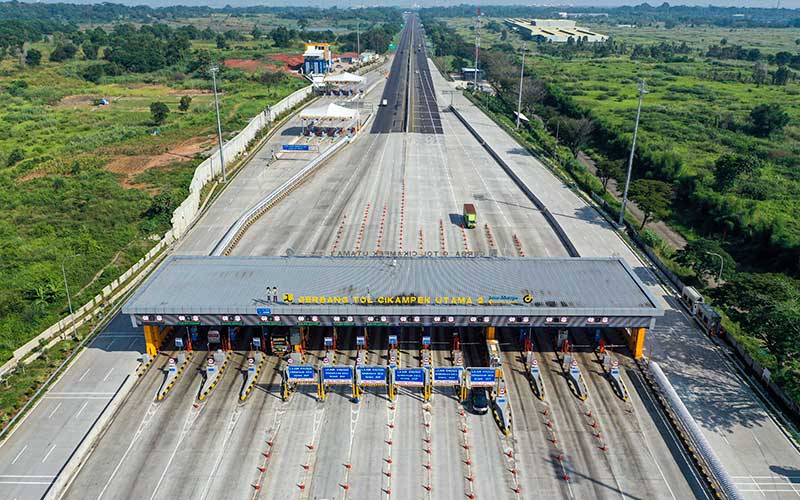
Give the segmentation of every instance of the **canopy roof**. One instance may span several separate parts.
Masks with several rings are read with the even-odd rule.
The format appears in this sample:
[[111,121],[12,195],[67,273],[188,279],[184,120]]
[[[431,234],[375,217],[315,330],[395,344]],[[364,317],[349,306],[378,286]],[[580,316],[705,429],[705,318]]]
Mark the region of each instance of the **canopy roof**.
[[345,72],[338,74],[332,74],[325,77],[324,81],[327,83],[364,83],[364,77],[351,73]]
[[358,115],[358,111],[335,104],[331,103],[321,107],[311,108],[307,109],[300,113],[299,117],[302,119],[338,119],[343,120],[356,118]]

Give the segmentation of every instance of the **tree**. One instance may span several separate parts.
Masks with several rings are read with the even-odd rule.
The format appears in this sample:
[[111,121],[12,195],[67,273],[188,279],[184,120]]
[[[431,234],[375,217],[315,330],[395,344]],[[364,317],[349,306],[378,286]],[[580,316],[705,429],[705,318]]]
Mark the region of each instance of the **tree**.
[[753,71],[753,79],[754,83],[758,86],[762,85],[766,82],[768,74],[768,70],[766,65],[762,62],[759,61],[754,64]]
[[786,85],[789,79],[791,72],[784,66],[780,66],[773,74],[773,85]]
[[576,119],[565,117],[559,118],[560,124],[559,134],[563,143],[567,145],[572,151],[574,155],[586,144],[594,128],[593,122],[587,118]]
[[256,25],[255,24],[251,31],[251,35],[253,39],[257,41],[261,39],[263,35],[263,31]]
[[624,171],[622,165],[624,160],[612,160],[604,158],[596,164],[596,175],[601,181],[604,193],[606,191],[608,182],[611,178],[620,179],[623,175]]
[[725,191],[733,187],[737,180],[746,176],[751,177],[758,172],[761,166],[761,161],[753,155],[734,154],[724,154],[715,161],[714,173],[716,188],[720,191]]
[[653,220],[662,220],[669,212],[669,207],[672,195],[672,187],[667,183],[659,180],[649,179],[640,179],[631,183],[629,192],[630,196],[644,213],[644,218],[641,225],[640,230],[644,228],[647,222]]
[[168,106],[162,102],[154,102],[150,104],[150,109],[152,120],[155,124],[163,124],[169,112]]
[[70,42],[65,42],[63,43],[59,43],[51,53],[49,57],[50,61],[59,62],[67,60],[73,58],[77,52],[77,47]]
[[694,270],[700,277],[716,279],[719,274],[721,262],[720,257],[722,260],[722,278],[732,276],[735,270],[736,263],[732,256],[722,248],[719,241],[701,238],[687,243],[687,245],[676,253],[676,259],[678,263]]
[[179,110],[183,112],[185,112],[189,110],[192,100],[193,99],[189,96],[185,95],[181,97],[179,105]]
[[41,61],[42,55],[40,51],[36,49],[29,49],[26,54],[25,61],[28,66],[39,66]]
[[217,49],[224,50],[228,48],[228,44],[223,34],[219,33],[221,34],[217,34],[216,39],[216,45]]
[[24,151],[19,148],[14,148],[9,155],[6,161],[6,165],[10,167],[16,164],[24,159]]
[[785,125],[789,122],[790,118],[788,113],[784,110],[780,104],[761,104],[752,110],[750,114],[750,119],[752,127],[753,133],[759,136],[766,137],[770,135],[774,132],[782,130]]
[[95,63],[89,66],[84,69],[81,76],[86,80],[96,84],[98,83],[104,74],[104,64]]
[[110,45],[105,52],[105,59],[133,72],[147,72],[157,70],[166,66],[167,62],[165,55],[165,42],[157,38],[151,32],[142,32],[130,31],[117,27],[111,41]]
[[82,50],[86,59],[89,60],[93,60],[97,58],[99,50],[99,45],[94,43],[87,39],[82,45]]

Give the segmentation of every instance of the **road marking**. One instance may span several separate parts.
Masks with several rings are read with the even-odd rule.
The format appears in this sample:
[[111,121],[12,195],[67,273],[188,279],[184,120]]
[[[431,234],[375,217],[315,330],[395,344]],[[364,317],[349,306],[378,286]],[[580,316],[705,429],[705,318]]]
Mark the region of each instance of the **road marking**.
[[148,409],[139,426],[131,439],[128,447],[109,477],[106,483],[97,497],[98,500],[103,496],[106,491],[133,447],[135,443],[137,443],[139,438],[156,413],[161,406],[151,402],[151,405]]
[[91,370],[91,368],[87,368],[85,372],[83,374],[78,380],[79,382],[83,381],[83,380],[86,376]]
[[0,475],[0,478],[55,478],[55,476],[53,475]]
[[56,413],[63,403],[64,402],[59,402],[47,417],[49,419],[51,419],[55,413]]
[[113,366],[102,380],[103,382],[107,381],[107,380],[111,374],[114,370],[115,369]]
[[27,443],[22,449],[15,457],[12,461],[11,463],[12,465],[15,464],[20,457],[26,450],[28,447]]
[[63,395],[95,395],[112,396],[116,393],[112,392],[90,392],[79,391],[75,392],[48,392],[48,395],[52,396],[54,395],[58,396]]
[[56,447],[56,445],[53,445],[44,457],[41,462],[42,463],[44,463]]
[[87,401],[86,401],[79,410],[74,416],[75,418],[79,417],[87,406],[89,402]]
[[52,481],[48,482],[34,481],[0,481],[0,484],[19,485],[48,485],[52,484]]
[[111,396],[45,396],[41,399],[79,399],[100,400],[108,400]]

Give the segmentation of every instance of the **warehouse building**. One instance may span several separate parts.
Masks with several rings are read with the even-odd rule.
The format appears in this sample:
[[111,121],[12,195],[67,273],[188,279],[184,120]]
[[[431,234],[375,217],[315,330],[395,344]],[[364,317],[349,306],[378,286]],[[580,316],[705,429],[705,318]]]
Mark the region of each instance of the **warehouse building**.
[[567,19],[530,19],[510,18],[505,20],[505,24],[515,31],[527,38],[537,41],[543,42],[566,43],[571,38],[575,41],[582,40],[589,43],[602,42],[606,41],[608,36],[594,32],[586,28],[576,26],[576,21]]

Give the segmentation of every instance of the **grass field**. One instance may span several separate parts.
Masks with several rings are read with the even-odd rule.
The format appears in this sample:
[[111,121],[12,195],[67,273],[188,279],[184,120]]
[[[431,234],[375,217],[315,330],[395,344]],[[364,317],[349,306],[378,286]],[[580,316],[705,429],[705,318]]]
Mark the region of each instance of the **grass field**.
[[[74,60],[62,63],[45,62],[52,45],[34,44],[45,56],[39,68],[24,68],[8,57],[0,63],[0,90],[4,104],[0,115],[0,249],[0,364],[11,356],[11,352],[68,311],[60,264],[65,267],[74,305],[81,305],[142,256],[168,227],[172,209],[185,197],[194,169],[215,145],[215,123],[211,82],[206,76],[187,73],[182,64],[153,73],[104,76],[97,85],[80,77],[85,67],[97,61]],[[219,78],[223,134],[229,138],[245,125],[251,117],[308,82],[288,75],[278,84],[268,86],[258,81],[259,72],[222,68]],[[213,44],[195,42],[195,48],[208,48],[215,58],[264,58],[270,54],[302,52],[301,46],[277,50],[265,42],[231,42],[232,48],[219,52]],[[155,101],[165,102],[171,111],[162,125],[152,123],[149,106]],[[193,98],[188,112],[177,111],[182,96]],[[109,105],[95,105],[100,97],[109,100]],[[21,161],[8,161],[21,152]]]

